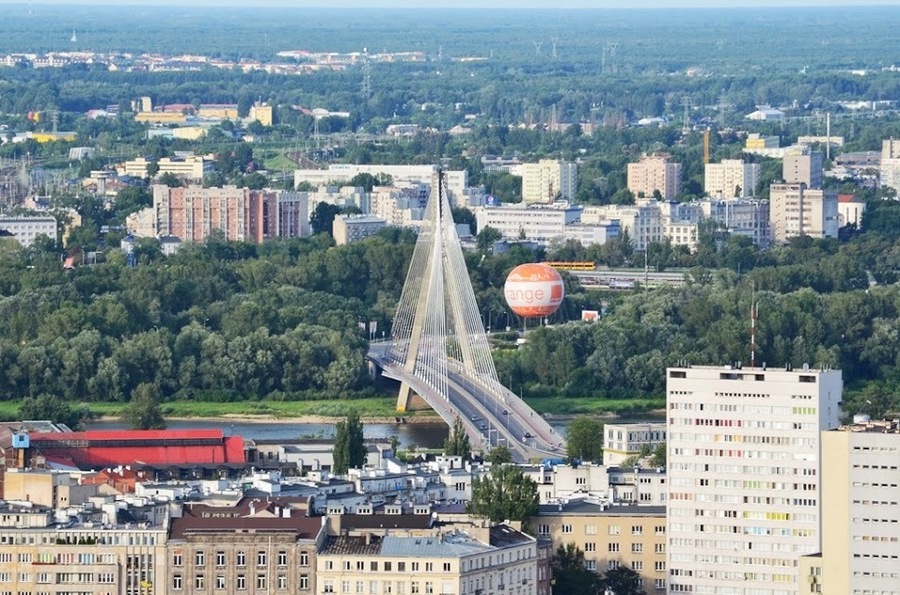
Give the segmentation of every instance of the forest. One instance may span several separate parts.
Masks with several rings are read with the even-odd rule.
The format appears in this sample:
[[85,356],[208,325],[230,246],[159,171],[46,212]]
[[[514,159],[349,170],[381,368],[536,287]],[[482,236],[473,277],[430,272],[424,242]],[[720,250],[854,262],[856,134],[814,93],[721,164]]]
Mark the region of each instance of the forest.
[[[166,258],[150,242],[139,247],[137,266],[128,266],[120,250],[109,250],[106,262],[62,271],[57,252],[49,246],[23,250],[9,240],[0,241],[0,392],[7,401],[49,393],[74,401],[127,401],[140,384],[155,385],[165,399],[198,401],[349,399],[377,394],[365,373],[364,356],[370,336],[359,325],[374,320],[387,336],[416,236],[408,231],[390,230],[356,244],[335,247],[329,235],[255,245],[212,239]],[[664,392],[664,367],[678,363],[750,365],[749,313],[752,301],[759,303],[756,362],[774,367],[811,365],[839,368],[850,391],[845,401],[849,412],[864,407],[872,415],[898,410],[900,391],[900,287],[895,280],[900,247],[899,204],[891,201],[872,208],[883,223],[845,243],[800,238],[792,245],[763,252],[733,239],[723,244],[710,237],[698,252],[682,256],[687,283],[683,288],[614,293],[586,290],[568,276],[566,301],[547,327],[530,329],[520,349],[504,330],[496,333],[494,354],[501,379],[540,409],[578,411],[583,400],[620,399],[658,403]],[[508,271],[521,262],[568,258],[580,246],[553,246],[544,254],[517,248],[501,255],[474,252],[467,255],[471,278],[486,325],[522,327],[502,302],[502,284]],[[620,265],[628,247],[611,245],[575,255],[602,264]],[[596,323],[579,322],[581,309],[604,309],[604,317]],[[655,245],[650,252],[664,254],[666,245]]]

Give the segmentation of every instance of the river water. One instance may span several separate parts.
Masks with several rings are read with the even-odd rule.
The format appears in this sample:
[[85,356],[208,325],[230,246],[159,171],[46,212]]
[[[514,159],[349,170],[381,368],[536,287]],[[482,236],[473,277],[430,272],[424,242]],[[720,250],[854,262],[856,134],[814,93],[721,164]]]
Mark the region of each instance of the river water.
[[[305,437],[329,438],[334,436],[335,424],[315,423],[296,423],[277,421],[233,420],[235,421],[189,420],[178,419],[168,421],[168,429],[222,429],[227,436],[239,435],[245,438],[261,440],[290,440]],[[387,439],[394,434],[399,438],[401,446],[405,448],[412,446],[428,448],[440,448],[449,434],[449,427],[441,421],[434,423],[413,423],[405,424],[371,423],[364,424],[364,437],[376,439]],[[97,430],[127,429],[127,424],[117,420],[106,420],[89,423],[86,429]],[[560,420],[551,422],[551,426],[563,437],[566,433],[568,422]],[[623,419],[617,421],[633,423],[662,420],[634,419]]]
[[[222,429],[227,436],[237,435],[247,438],[262,440],[289,440],[305,437],[329,438],[334,436],[335,424],[313,423],[297,423],[274,421],[253,421],[239,420],[223,422],[198,419],[199,420],[170,420],[167,429]],[[407,448],[413,446],[428,448],[440,448],[449,434],[449,427],[442,422],[429,423],[388,424],[384,423],[368,423],[363,425],[365,438],[386,439],[395,434],[398,438],[402,447]],[[125,429],[129,426],[122,421],[96,421],[87,425],[88,430],[104,430]],[[562,423],[553,426],[564,435],[566,426]]]

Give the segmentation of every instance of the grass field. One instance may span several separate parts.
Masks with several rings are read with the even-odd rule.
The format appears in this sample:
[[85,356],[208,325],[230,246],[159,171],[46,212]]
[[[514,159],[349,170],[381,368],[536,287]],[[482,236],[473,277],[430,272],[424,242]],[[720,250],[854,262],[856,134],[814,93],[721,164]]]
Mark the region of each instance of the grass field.
[[[388,418],[397,416],[394,396],[348,400],[294,401],[254,401],[232,402],[176,401],[163,403],[164,417],[205,418],[232,416],[270,416],[276,418],[288,418],[308,416],[343,417],[352,409],[357,411],[361,417]],[[586,398],[578,399],[562,399],[545,398],[526,400],[539,414],[562,415],[591,414],[595,415],[612,414],[624,415],[651,411],[665,407],[664,399],[607,400]],[[120,416],[125,405],[121,403],[93,403],[86,403],[95,416]],[[16,420],[19,407],[19,401],[2,401],[0,405],[0,420]],[[407,412],[404,417],[437,416],[433,411]]]

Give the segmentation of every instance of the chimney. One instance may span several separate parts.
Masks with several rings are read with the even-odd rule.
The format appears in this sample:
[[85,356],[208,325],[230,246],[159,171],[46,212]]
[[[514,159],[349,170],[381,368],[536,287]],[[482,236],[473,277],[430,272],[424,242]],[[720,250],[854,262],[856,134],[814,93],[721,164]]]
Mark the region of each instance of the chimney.
[[291,516],[291,509],[289,506],[285,506],[282,510],[282,514],[283,518],[290,518]]
[[249,514],[250,516],[254,516],[256,511],[255,510],[255,506],[254,502],[250,502],[249,507]]
[[366,545],[371,545],[371,537],[372,537],[371,533],[367,532],[365,535],[365,541]]

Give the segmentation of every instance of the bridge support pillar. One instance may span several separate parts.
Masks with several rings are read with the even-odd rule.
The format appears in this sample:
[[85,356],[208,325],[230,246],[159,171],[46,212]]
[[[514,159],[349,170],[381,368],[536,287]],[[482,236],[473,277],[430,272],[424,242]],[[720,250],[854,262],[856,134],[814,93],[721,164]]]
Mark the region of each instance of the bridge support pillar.
[[421,396],[414,392],[410,386],[405,382],[401,382],[401,386],[398,396],[397,407],[397,411],[400,412],[429,409],[430,407],[426,401]]

